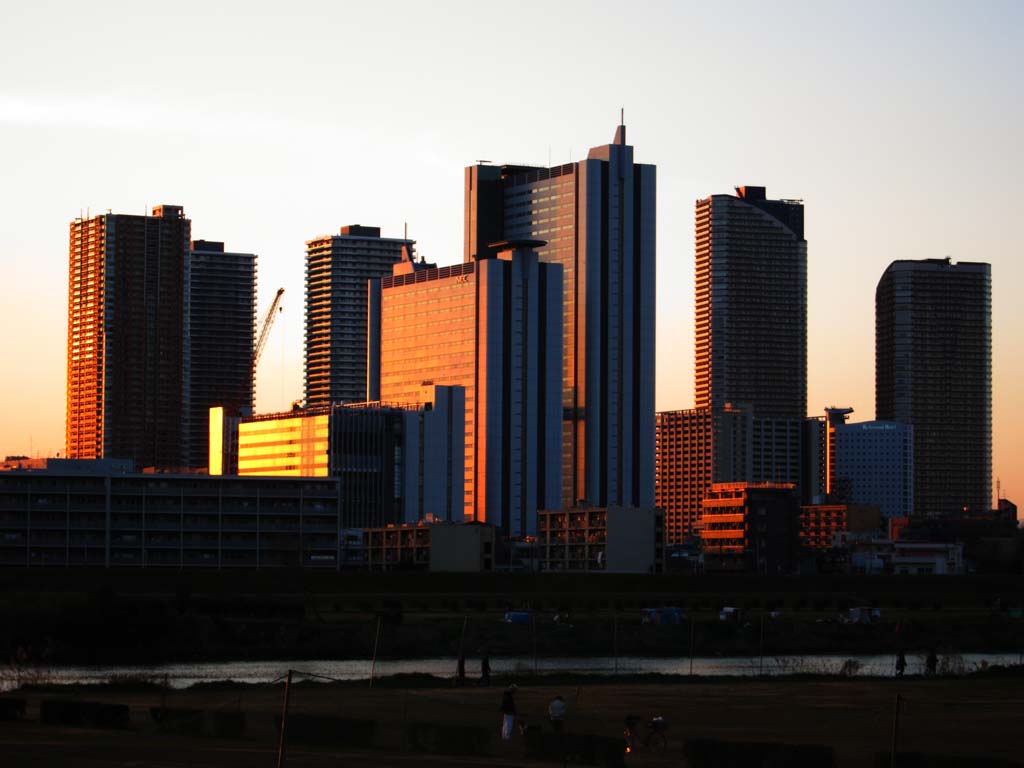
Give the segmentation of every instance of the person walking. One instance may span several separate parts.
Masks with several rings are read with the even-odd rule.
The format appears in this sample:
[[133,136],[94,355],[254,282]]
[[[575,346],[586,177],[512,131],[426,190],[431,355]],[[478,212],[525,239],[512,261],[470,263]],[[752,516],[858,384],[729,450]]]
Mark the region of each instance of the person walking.
[[555,733],[562,733],[567,709],[566,703],[564,699],[561,695],[557,695],[550,700],[548,707],[548,714],[550,722]]
[[928,650],[928,654],[926,660],[926,674],[929,676],[933,676],[937,673],[938,658],[934,648]]
[[518,687],[514,684],[510,684],[503,694],[501,704],[502,720],[501,739],[508,742],[511,738],[516,719],[516,711],[515,693]]
[[465,656],[461,652],[457,660],[456,683],[457,688],[465,685],[466,676],[465,663]]
[[903,677],[907,664],[904,652],[900,650],[897,656],[895,666],[895,673],[896,677]]
[[481,658],[481,675],[479,685],[485,687],[490,685],[491,669],[487,653],[484,653]]

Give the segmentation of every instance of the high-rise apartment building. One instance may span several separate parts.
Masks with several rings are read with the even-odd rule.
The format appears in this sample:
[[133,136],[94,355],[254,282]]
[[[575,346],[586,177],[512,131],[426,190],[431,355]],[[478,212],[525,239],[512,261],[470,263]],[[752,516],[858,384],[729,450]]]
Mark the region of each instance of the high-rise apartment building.
[[715,195],[696,202],[695,369],[696,406],[719,411],[728,407],[751,412],[751,462],[745,476],[734,481],[791,483],[799,489],[803,472],[802,442],[806,412],[807,246],[804,236],[804,209],[801,201],[768,199],[764,187],[738,186],[735,195]]
[[70,224],[66,428],[66,455],[71,458],[130,458],[140,467],[182,467],[188,463],[188,373],[190,367],[187,331],[191,224],[180,206],[165,205],[154,208],[151,216],[115,214],[76,219]]
[[368,363],[369,397],[386,401],[413,402],[425,383],[465,387],[465,462],[464,519],[493,524],[513,538],[536,534],[537,510],[557,508],[561,500],[562,266],[539,261],[536,241],[504,243],[496,246],[497,256],[442,268],[399,273],[371,282],[369,306],[370,329]]
[[251,414],[254,403],[254,378],[253,361],[255,334],[256,292],[256,256],[252,254],[225,252],[224,242],[192,241],[191,254],[188,330],[190,352],[189,387],[189,468],[206,468],[208,456],[208,412],[212,406],[223,406],[229,415]]
[[804,235],[804,211],[802,201],[767,199],[765,187],[737,187],[737,195],[715,195],[696,202],[696,342],[695,375],[696,407],[722,408],[727,403],[751,407],[755,417],[805,419],[807,390],[807,245]]
[[713,483],[746,481],[752,474],[754,463],[753,445],[754,423],[751,411],[728,406],[718,411],[706,408],[659,412],[656,416],[656,506],[665,512],[666,541],[671,544],[678,544],[695,535],[705,494]]
[[380,228],[357,225],[343,226],[339,235],[318,237],[307,242],[305,328],[305,397],[307,408],[348,402],[366,401],[367,280],[391,274],[392,266],[403,259],[411,260],[414,240],[380,237]]
[[803,232],[803,205],[798,201],[767,199],[764,187],[737,187],[737,195],[715,195],[696,202],[696,348],[695,363],[696,409],[658,413],[656,504],[665,510],[668,543],[680,543],[695,530],[705,496],[713,483],[781,483],[799,487],[806,474],[802,449],[806,403],[806,284],[807,252]]
[[989,263],[953,262],[949,259],[896,260],[884,271],[876,290],[876,419],[913,424],[914,437],[914,508],[917,515],[946,516],[986,511],[991,507],[991,279]]
[[478,165],[466,168],[464,260],[469,263],[494,257],[493,242],[516,239],[543,239],[547,244],[538,249],[542,260],[563,266],[562,478],[562,504],[569,508],[582,499],[594,505],[653,506],[654,497],[655,223],[656,166],[633,162],[633,147],[627,144],[625,125],[620,125],[611,144],[591,149],[586,160],[550,168],[508,165]]

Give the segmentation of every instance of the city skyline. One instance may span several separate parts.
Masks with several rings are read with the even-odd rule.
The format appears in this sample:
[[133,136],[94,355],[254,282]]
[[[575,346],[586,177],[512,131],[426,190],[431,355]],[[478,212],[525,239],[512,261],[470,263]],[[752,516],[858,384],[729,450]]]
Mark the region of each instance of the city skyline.
[[[270,19],[257,13],[242,21],[243,30],[192,64],[171,45],[127,41],[118,55],[89,52],[90,67],[69,72],[80,13],[17,9],[1,36],[0,60],[14,76],[0,88],[0,154],[7,182],[0,187],[0,273],[4,360],[20,362],[3,378],[0,447],[4,454],[62,453],[67,225],[84,208],[136,214],[165,201],[183,205],[194,223],[193,237],[223,239],[237,251],[260,253],[260,314],[279,285],[287,288],[285,303],[260,367],[257,411],[279,411],[302,394],[302,258],[310,233],[334,231],[341,222],[362,221],[394,234],[406,222],[424,257],[445,267],[462,260],[462,169],[481,157],[550,166],[582,158],[617,122],[622,101],[638,161],[659,166],[656,410],[693,408],[693,201],[745,183],[765,185],[777,196],[803,199],[808,213],[808,410],[815,415],[828,404],[852,405],[860,415],[874,412],[874,290],[880,273],[894,260],[940,258],[993,264],[993,475],[1010,499],[1024,494],[1024,419],[1014,407],[1024,382],[1023,311],[1013,294],[1024,282],[1012,195],[1000,194],[1002,181],[1024,170],[1014,136],[1021,126],[1022,106],[1007,97],[1021,90],[1021,69],[1014,42],[1023,11],[994,2],[973,13],[947,6],[925,13],[913,4],[887,13],[887,26],[875,30],[870,7],[844,5],[825,15],[798,13],[789,47],[766,43],[784,23],[752,9],[738,16],[658,5],[638,12],[626,22],[573,5],[550,25],[564,32],[583,24],[594,41],[581,40],[577,57],[598,68],[600,49],[625,34],[622,72],[583,73],[555,46],[538,40],[539,65],[484,60],[474,73],[439,49],[484,19],[485,11],[439,23],[411,7],[393,25],[408,39],[422,33],[430,46],[398,56],[384,71],[344,80],[355,93],[354,109],[300,110],[302,102],[331,81],[313,72],[320,58],[282,68],[310,76],[287,94],[272,68],[302,51],[298,34],[310,18]],[[531,93],[532,119],[513,128],[473,102],[488,98],[480,82],[518,94],[537,66],[553,75],[549,94]],[[366,109],[399,87],[408,93],[417,121],[380,121]],[[206,20],[185,10],[168,25],[213,40],[231,18]],[[796,84],[788,114],[773,107],[780,83],[750,64],[769,59]],[[65,40],[72,50],[47,62],[32,57],[30,39]],[[642,77],[660,67],[679,79],[684,105],[665,103],[669,80]],[[261,58],[237,42],[248,36],[269,47],[279,36],[283,52]],[[327,70],[342,73],[369,45],[360,41]],[[526,30],[530,7],[504,18],[511,31]],[[148,92],[161,69],[178,71],[159,95]],[[851,56],[869,36],[876,48],[871,58]],[[84,88],[101,79],[113,84],[84,98]],[[136,152],[155,143],[170,148],[163,156]],[[138,73],[121,71],[121,59],[136,57]],[[142,21],[130,14],[120,23],[129,30]],[[373,185],[375,171],[393,183]],[[720,42],[717,54],[700,36]],[[367,10],[365,23],[384,23]]]

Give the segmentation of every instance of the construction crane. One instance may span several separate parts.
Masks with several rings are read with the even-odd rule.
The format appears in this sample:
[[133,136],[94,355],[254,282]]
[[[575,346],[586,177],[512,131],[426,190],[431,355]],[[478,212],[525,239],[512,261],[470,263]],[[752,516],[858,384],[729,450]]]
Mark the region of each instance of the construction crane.
[[260,332],[254,350],[252,366],[252,374],[255,378],[256,368],[259,360],[266,343],[275,318],[278,312],[281,311],[280,303],[285,290],[283,287],[278,289],[270,307],[264,316],[260,324]]

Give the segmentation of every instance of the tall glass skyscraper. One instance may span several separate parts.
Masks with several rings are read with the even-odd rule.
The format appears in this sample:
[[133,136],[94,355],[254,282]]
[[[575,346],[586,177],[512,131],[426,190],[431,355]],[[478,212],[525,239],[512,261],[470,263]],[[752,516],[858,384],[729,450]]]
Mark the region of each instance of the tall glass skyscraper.
[[914,505],[916,515],[947,516],[988,511],[991,506],[991,272],[989,263],[953,262],[949,259],[896,260],[884,271],[876,290],[876,418],[913,424],[914,446]]
[[534,239],[547,241],[538,251],[542,260],[562,265],[563,270],[562,505],[572,506],[582,499],[594,505],[652,506],[654,502],[655,229],[656,168],[652,165],[635,163],[624,125],[620,125],[611,144],[591,149],[586,160],[553,167],[475,165],[466,169],[464,261],[493,259],[497,240]]

